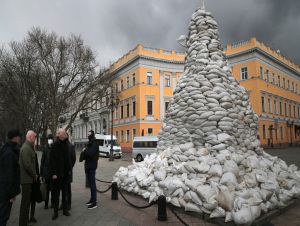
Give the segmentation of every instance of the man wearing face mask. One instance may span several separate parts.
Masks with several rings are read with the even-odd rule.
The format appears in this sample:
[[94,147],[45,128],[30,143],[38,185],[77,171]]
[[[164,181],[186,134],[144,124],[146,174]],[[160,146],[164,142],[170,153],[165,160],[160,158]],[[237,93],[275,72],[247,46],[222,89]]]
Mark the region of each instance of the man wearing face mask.
[[[40,172],[42,180],[46,183],[47,189],[45,204],[44,208],[47,209],[48,209],[49,198],[50,188],[50,184],[49,167],[49,163],[50,153],[51,147],[53,143],[53,135],[51,134],[49,134],[47,138],[47,144],[44,149],[43,152],[41,160]],[[52,200],[53,198],[51,194],[51,206],[53,206],[53,202]]]
[[89,141],[86,148],[83,153],[83,160],[85,160],[85,169],[87,173],[89,182],[90,184],[90,189],[91,195],[90,199],[86,204],[88,207],[88,209],[92,209],[97,208],[96,184],[95,179],[95,175],[98,164],[99,153],[97,144],[96,144],[95,140],[94,131],[90,130],[88,134],[88,139]]
[[60,191],[62,191],[62,201],[63,215],[70,216],[67,205],[66,194],[67,183],[70,179],[70,175],[71,167],[69,155],[67,139],[67,135],[65,129],[60,128],[57,133],[57,139],[51,147],[49,162],[49,168],[51,183],[51,193],[53,196],[53,202],[54,212],[52,220],[56,220],[58,217],[58,213],[59,201]]

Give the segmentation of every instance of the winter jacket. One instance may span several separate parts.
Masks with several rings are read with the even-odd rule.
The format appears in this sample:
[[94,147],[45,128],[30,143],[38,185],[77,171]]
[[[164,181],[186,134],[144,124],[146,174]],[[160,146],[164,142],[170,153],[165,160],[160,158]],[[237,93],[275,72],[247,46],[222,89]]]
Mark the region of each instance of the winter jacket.
[[21,177],[21,184],[26,184],[33,183],[37,176],[36,172],[35,151],[33,150],[33,146],[27,141],[25,141],[21,148],[19,160]]
[[8,142],[1,148],[0,153],[0,201],[8,200],[16,196],[20,193],[20,176],[19,155],[19,148],[18,148],[16,143],[10,142]]
[[85,169],[88,170],[93,170],[97,169],[98,163],[99,153],[99,149],[97,144],[96,144],[95,140],[93,140],[89,142],[83,153],[84,158],[85,162]]
[[68,145],[69,156],[70,160],[71,167],[70,174],[70,179],[69,177],[70,181],[68,182],[72,182],[73,180],[73,168],[76,162],[76,156],[75,147],[71,142],[67,141]]
[[53,175],[56,175],[58,177],[69,179],[70,175],[71,167],[69,155],[67,139],[62,141],[58,139],[51,146],[49,162],[49,167],[50,177],[52,178]]

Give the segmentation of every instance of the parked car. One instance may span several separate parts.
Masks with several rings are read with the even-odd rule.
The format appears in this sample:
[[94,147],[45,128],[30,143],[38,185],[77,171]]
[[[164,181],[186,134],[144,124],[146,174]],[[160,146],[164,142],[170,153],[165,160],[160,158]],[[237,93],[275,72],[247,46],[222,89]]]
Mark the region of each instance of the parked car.
[[149,154],[157,152],[157,146],[158,138],[155,136],[144,136],[142,137],[134,137],[133,141],[132,152],[132,158],[133,158],[138,162],[143,161],[146,156],[147,155],[151,155]]
[[109,135],[95,134],[95,138],[97,143],[99,146],[99,156],[104,156],[109,157],[110,155],[111,143],[113,144],[113,153],[114,157],[122,158],[122,153],[120,145],[119,145],[115,136],[113,136],[113,138],[112,143],[111,140],[111,135]]

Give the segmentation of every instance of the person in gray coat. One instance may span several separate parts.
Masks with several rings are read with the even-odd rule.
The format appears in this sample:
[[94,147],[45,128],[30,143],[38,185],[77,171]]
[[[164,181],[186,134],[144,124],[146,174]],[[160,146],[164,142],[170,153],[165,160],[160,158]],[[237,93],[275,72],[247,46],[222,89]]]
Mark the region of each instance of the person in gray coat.
[[36,162],[35,156],[34,145],[36,137],[36,133],[34,131],[30,130],[29,130],[26,135],[26,140],[24,144],[23,144],[21,148],[19,160],[22,191],[22,195],[20,209],[19,226],[26,226],[28,225],[29,215],[29,209],[31,201],[31,197],[32,185],[34,181],[37,181],[38,175],[37,177],[36,168]]

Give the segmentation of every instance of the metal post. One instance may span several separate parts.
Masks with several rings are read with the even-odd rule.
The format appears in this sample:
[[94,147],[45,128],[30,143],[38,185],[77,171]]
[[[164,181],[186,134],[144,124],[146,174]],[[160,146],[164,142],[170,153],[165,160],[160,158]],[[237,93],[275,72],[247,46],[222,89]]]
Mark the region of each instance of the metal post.
[[113,182],[112,185],[111,199],[114,200],[118,200],[118,187],[117,182]]
[[111,141],[110,154],[109,161],[114,161],[113,146],[113,125],[114,121],[113,117],[114,105],[113,93],[111,96]]
[[158,214],[157,219],[160,221],[166,221],[167,219],[166,204],[166,197],[162,195],[158,197],[158,202],[157,200],[158,208]]

